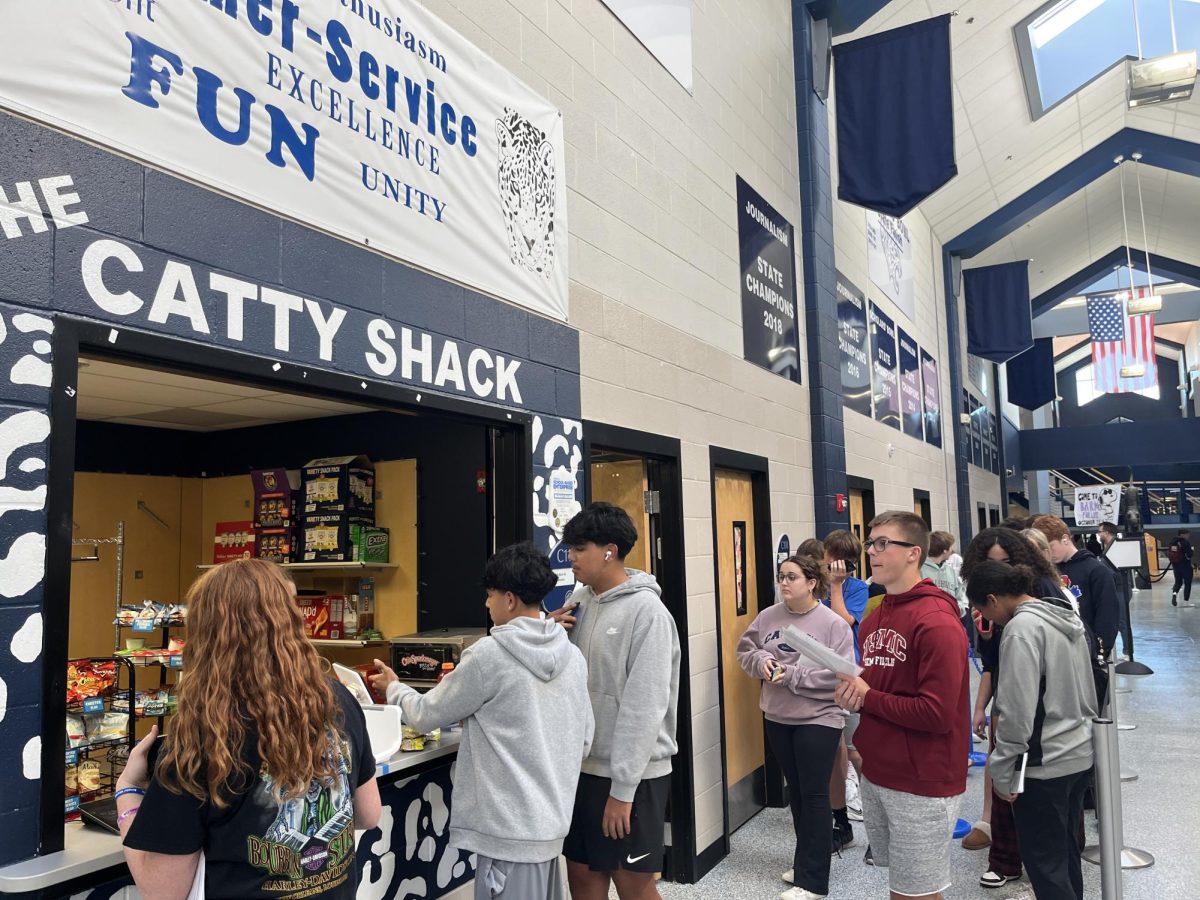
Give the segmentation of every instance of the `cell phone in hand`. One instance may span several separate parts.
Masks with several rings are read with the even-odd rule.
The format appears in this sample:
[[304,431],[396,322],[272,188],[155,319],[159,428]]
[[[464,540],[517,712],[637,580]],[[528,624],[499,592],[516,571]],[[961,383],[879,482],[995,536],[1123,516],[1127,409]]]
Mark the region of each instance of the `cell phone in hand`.
[[148,773],[152,776],[154,772],[161,753],[164,748],[164,744],[168,739],[169,735],[160,734],[148,749],[147,756],[147,765]]

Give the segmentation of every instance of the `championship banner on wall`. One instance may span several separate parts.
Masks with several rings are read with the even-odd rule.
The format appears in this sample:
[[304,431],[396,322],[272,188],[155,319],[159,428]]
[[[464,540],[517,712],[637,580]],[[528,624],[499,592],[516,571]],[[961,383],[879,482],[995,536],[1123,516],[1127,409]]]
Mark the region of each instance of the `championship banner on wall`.
[[868,210],[866,214],[868,253],[868,268],[870,279],[910,321],[916,322],[913,276],[914,272],[912,238],[907,226],[902,220]]
[[1075,489],[1074,509],[1076,525],[1080,527],[1095,527],[1106,522],[1119,523],[1122,484],[1107,484],[1096,486],[1082,486]]
[[565,163],[562,118],[557,109],[421,6],[399,0],[151,0],[115,3],[96,0],[11,0],[0,5],[0,33],[9,37],[0,66],[0,105],[182,177],[561,320],[567,315],[567,243]]

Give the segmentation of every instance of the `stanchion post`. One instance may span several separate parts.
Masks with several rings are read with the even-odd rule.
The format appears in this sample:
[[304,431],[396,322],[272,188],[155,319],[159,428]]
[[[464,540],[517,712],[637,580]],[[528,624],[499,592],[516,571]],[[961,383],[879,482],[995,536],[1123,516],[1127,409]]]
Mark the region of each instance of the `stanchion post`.
[[1108,691],[1107,716],[1113,720],[1118,731],[1126,731],[1135,730],[1137,726],[1133,723],[1121,723],[1119,712],[1119,702],[1117,698],[1116,665],[1111,659],[1108,663]]
[[1083,859],[1101,866],[1101,900],[1122,900],[1123,890],[1121,875],[1121,836],[1117,825],[1119,819],[1114,800],[1114,792],[1119,798],[1119,781],[1114,785],[1110,775],[1114,767],[1113,756],[1117,751],[1117,730],[1112,719],[1093,719],[1093,743],[1095,758],[1097,812],[1099,828],[1099,845],[1086,848],[1083,853]]

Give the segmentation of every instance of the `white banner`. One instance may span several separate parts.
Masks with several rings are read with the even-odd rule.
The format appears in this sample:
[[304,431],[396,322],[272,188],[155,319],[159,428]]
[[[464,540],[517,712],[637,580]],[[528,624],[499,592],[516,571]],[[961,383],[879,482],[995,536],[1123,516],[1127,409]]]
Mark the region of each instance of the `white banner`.
[[868,210],[866,214],[868,250],[868,269],[870,279],[896,306],[912,323],[916,321],[913,287],[913,258],[911,234],[903,220]]
[[1080,527],[1094,527],[1106,522],[1117,524],[1119,520],[1122,484],[1109,484],[1097,486],[1079,487],[1075,489],[1074,509],[1076,525]]
[[[561,115],[553,106],[419,5],[395,0],[6,0],[0,4],[0,30],[6,45],[0,60],[0,104],[168,171],[553,317],[567,318],[567,248],[565,158]],[[186,228],[187,210],[179,210],[180,227]],[[403,318],[403,307],[384,311]]]

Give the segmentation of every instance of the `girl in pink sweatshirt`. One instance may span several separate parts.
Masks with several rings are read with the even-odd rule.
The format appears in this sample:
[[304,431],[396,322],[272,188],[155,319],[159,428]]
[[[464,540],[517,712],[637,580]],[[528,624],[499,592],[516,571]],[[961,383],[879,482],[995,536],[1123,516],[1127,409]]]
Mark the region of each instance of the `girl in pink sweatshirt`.
[[738,661],[745,673],[763,681],[760,702],[766,721],[766,736],[788,782],[796,840],[793,868],[782,875],[784,881],[794,886],[781,895],[784,900],[809,900],[827,895],[832,843],[832,822],[829,795],[829,782],[846,714],[833,700],[838,678],[828,670],[808,667],[782,634],[791,625],[835,651],[850,662],[854,662],[853,637],[847,622],[816,599],[828,592],[828,572],[823,562],[810,557],[793,556],[782,564],[778,578],[782,601],[760,613],[743,635],[737,647]]

